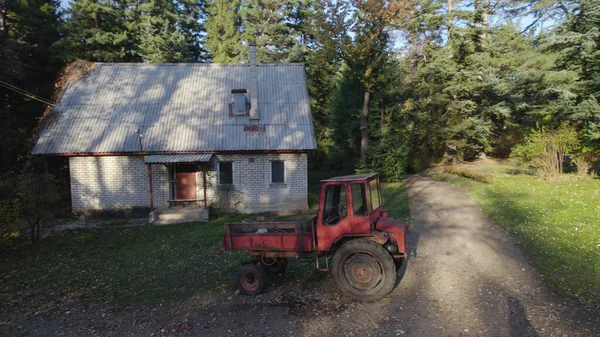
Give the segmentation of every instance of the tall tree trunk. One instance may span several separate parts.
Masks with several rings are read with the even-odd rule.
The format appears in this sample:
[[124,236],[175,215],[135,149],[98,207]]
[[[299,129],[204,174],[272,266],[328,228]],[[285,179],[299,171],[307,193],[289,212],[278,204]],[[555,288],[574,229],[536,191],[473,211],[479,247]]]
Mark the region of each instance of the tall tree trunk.
[[475,35],[476,33],[474,44],[475,42],[475,52],[482,52],[482,47],[483,31],[482,27],[483,15],[484,12],[483,7],[483,0],[474,0],[474,19]]
[[366,87],[364,93],[364,100],[361,115],[360,123],[361,145],[360,157],[363,164],[366,164],[366,154],[368,147],[368,138],[369,134],[368,129],[368,119],[370,103],[370,89]]
[[447,0],[447,22],[448,36],[448,40],[450,40],[452,36],[453,18],[453,0]]
[[490,4],[490,0],[483,0],[482,17],[482,32],[483,30],[482,39],[483,39],[481,44],[485,46],[489,37],[488,33],[489,29],[489,22]]
[[412,31],[410,33],[411,48],[410,46],[410,55],[412,70],[413,73],[416,73],[418,62],[418,53],[419,49],[418,40],[418,36],[416,32]]
[[482,15],[483,29],[487,31],[487,30],[489,27],[489,18],[490,4],[490,0],[484,0],[483,2]]
[[383,131],[385,127],[385,108],[382,103],[382,105],[380,113],[380,129],[383,133]]

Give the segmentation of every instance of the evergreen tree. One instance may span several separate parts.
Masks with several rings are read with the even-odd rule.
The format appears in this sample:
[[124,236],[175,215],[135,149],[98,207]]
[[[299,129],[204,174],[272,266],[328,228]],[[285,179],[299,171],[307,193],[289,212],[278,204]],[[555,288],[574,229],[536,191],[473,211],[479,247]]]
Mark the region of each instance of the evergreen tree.
[[232,63],[240,61],[239,57],[240,49],[240,29],[241,19],[238,12],[240,4],[239,0],[230,1],[224,0],[213,0],[209,5],[207,11],[209,15],[206,22],[207,37],[206,42],[206,46],[211,55],[213,63]]
[[142,17],[141,31],[139,36],[140,42],[137,49],[137,52],[144,62],[155,63],[168,63],[181,62],[189,59],[188,50],[186,43],[185,36],[178,30],[174,29],[172,25],[166,20],[159,18],[154,18],[144,15]]
[[25,95],[8,89],[6,85],[14,86],[50,101],[54,89],[53,84],[57,72],[61,65],[51,58],[48,50],[50,45],[59,38],[57,28],[59,24],[58,1],[50,0],[5,0],[0,2],[0,71],[0,81],[7,84],[0,84],[0,117],[3,121],[0,126],[0,157],[3,158],[0,165],[0,173],[21,169],[29,155],[30,145],[28,141],[32,131],[47,105],[36,100],[29,95]]
[[[288,20],[301,2],[297,0],[278,1],[276,0],[246,0],[241,3],[241,7],[239,13],[242,20],[242,30],[241,35],[242,41],[255,43],[257,47],[257,62],[264,63],[289,62],[295,46],[299,43],[298,38],[300,34]],[[244,46],[241,51],[241,60],[247,60],[247,46]]]
[[362,84],[363,89],[360,119],[360,157],[362,164],[367,164],[367,153],[369,145],[369,117],[373,90],[376,86],[382,73],[382,66],[389,57],[389,37],[387,29],[407,15],[408,9],[405,2],[397,1],[351,1],[341,4],[334,1],[323,1],[317,10],[324,13],[324,17],[320,21],[322,26],[320,31],[323,35],[321,43],[331,45],[327,48],[338,51],[351,70],[355,72]]
[[548,37],[546,44],[547,49],[558,53],[557,65],[558,69],[574,72],[579,76],[575,87],[571,93],[570,105],[566,105],[562,111],[562,119],[567,119],[577,124],[583,134],[584,142],[600,152],[600,27],[600,2],[589,0],[580,0],[573,12],[558,28],[555,33]]
[[206,0],[175,0],[178,11],[178,21],[176,25],[184,36],[187,49],[188,50],[182,54],[187,54],[189,62],[205,62],[210,58],[206,47],[206,43],[205,39],[206,31],[204,24],[207,18]]
[[64,36],[62,40],[58,41],[54,47],[54,51],[62,60],[69,61],[77,59],[83,59],[91,61],[112,62],[123,62],[139,60],[133,49],[133,42],[125,24],[129,18],[125,14],[129,2],[125,0],[73,0],[70,7],[66,12],[68,18],[61,28],[61,32]]
[[65,60],[83,59],[91,61],[116,62],[182,62],[203,61],[207,57],[203,45],[203,27],[201,23],[204,14],[204,1],[194,0],[74,0],[67,12],[68,17],[62,30],[65,37],[54,46],[56,52]]

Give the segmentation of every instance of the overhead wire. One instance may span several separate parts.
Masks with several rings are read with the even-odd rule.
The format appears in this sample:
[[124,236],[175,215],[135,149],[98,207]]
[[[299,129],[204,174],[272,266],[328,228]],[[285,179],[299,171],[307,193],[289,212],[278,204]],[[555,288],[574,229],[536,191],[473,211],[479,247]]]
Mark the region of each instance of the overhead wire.
[[54,103],[42,97],[29,92],[25,90],[0,80],[0,86],[2,86],[8,89],[16,92],[27,97],[53,107]]

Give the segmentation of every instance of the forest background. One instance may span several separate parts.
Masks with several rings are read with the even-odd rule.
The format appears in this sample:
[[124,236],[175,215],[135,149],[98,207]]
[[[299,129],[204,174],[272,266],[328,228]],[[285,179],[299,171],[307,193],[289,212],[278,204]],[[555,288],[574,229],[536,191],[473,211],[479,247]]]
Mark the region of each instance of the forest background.
[[443,159],[471,160],[483,154],[501,159],[515,154],[536,165],[535,157],[552,150],[568,160],[560,170],[578,169],[584,176],[597,170],[600,143],[600,2],[592,0],[442,0],[350,0],[346,1],[316,0],[71,0],[68,4],[53,0],[0,0],[0,121],[0,175],[32,170],[30,155],[37,125],[59,88],[55,81],[64,65],[78,59],[97,62],[197,62],[246,63],[249,42],[257,43],[258,63],[300,62],[305,64],[318,147],[310,157],[311,172],[331,173],[370,170],[380,171],[386,180],[395,180],[407,172],[417,172]]

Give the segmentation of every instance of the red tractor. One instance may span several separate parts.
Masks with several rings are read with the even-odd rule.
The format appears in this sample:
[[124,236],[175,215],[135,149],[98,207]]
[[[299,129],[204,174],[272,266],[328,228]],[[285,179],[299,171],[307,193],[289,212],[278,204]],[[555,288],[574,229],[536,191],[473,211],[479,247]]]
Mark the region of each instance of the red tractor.
[[[268,216],[284,214],[273,212],[260,213],[256,221],[226,224],[223,236],[223,245],[225,250],[247,250],[252,259],[243,265],[237,276],[236,280],[240,293],[248,295],[256,295],[264,290],[266,278],[265,272],[283,272],[287,265],[287,257],[311,257],[316,258],[317,269],[328,271],[328,256],[332,254],[332,274],[338,286],[346,296],[358,301],[368,302],[379,300],[391,292],[395,284],[397,272],[406,256],[407,249],[406,236],[407,227],[404,222],[387,217],[387,211],[383,208],[378,173],[366,174],[335,177],[322,181],[319,204],[317,214],[308,220],[265,220]],[[319,268],[319,258],[324,258],[326,268]],[[298,211],[287,214],[301,215],[307,211]]]

